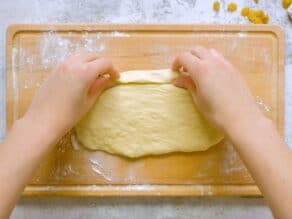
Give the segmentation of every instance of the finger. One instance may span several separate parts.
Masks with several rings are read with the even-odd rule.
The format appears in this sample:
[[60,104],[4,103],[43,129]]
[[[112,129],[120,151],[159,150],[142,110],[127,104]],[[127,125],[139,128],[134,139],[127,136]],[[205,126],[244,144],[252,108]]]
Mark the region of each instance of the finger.
[[181,76],[177,78],[173,81],[173,82],[175,86],[188,89],[191,93],[194,93],[195,91],[195,85],[191,77],[189,76]]
[[219,52],[215,49],[211,48],[209,51],[211,55],[216,56],[214,57],[224,58],[223,54]]
[[101,75],[108,74],[111,78],[111,79],[115,80],[119,78],[119,74],[117,70],[115,69],[110,60],[104,58],[100,58],[88,63],[87,62],[88,70],[88,74],[90,78],[90,80],[94,80],[96,78]]
[[95,53],[80,53],[82,54],[77,54],[70,57],[70,59],[74,61],[89,62],[97,59],[98,57],[99,56]]
[[181,71],[182,67],[183,69],[183,70],[190,73],[193,69],[194,70],[196,64],[199,60],[198,58],[194,56],[190,53],[188,52],[184,52],[186,53],[183,53],[178,56],[177,56],[172,65],[172,69],[176,71]]
[[214,49],[210,49],[210,53],[213,57],[217,58],[227,66],[232,67],[234,66],[225,58],[223,54]]
[[89,62],[93,61],[99,58],[99,56],[95,53],[89,53],[84,56],[84,61]]
[[191,53],[192,54],[200,59],[206,59],[211,56],[210,55],[209,51],[205,48],[201,46],[197,46],[193,47],[190,51]]
[[101,93],[102,92],[106,89],[115,85],[115,83],[111,80],[108,78],[100,77],[94,81],[89,90],[89,95],[95,97],[99,96]]

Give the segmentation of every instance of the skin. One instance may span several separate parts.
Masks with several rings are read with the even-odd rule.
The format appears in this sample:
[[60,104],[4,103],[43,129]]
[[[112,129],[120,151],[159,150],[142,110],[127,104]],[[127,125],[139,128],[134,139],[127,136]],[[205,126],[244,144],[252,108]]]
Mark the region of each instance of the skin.
[[265,117],[257,106],[246,84],[240,74],[220,53],[213,49],[208,50],[202,47],[195,47],[189,51],[181,54],[175,59],[172,69],[187,72],[187,76],[181,76],[175,82],[176,86],[184,87],[188,89],[192,95],[194,101],[197,105],[204,116],[211,122],[226,133],[227,136],[231,141],[249,170],[272,210],[275,218],[287,219],[292,217],[292,176],[291,172],[292,162],[292,153],[281,137],[272,121]]
[[[202,114],[211,122],[226,133],[254,178],[271,208],[276,218],[288,219],[292,213],[291,207],[292,201],[292,174],[288,174],[292,165],[292,154],[278,133],[273,123],[263,115],[257,106],[246,84],[239,73],[220,53],[213,49],[208,49],[201,47],[194,47],[190,51],[180,54],[175,60],[172,69],[184,72],[181,76],[174,81],[174,85],[188,89]],[[0,147],[0,192],[1,196],[0,203],[0,218],[8,218],[27,181],[32,177],[33,173],[43,158],[62,135],[72,128],[89,109],[103,90],[114,85],[114,80],[120,76],[108,59],[99,58],[93,54],[71,57],[55,69],[48,77],[37,93],[24,117],[16,122]]]
[[27,182],[31,177],[43,158],[52,148],[58,139],[74,126],[75,123],[88,111],[102,91],[109,87],[114,85],[114,80],[119,77],[119,74],[114,68],[110,61],[103,58],[99,58],[94,54],[73,56],[61,64],[52,72],[44,82],[36,94],[28,110],[24,116],[14,124],[8,135],[0,147],[0,170],[0,192],[1,196],[0,201],[0,218],[8,218]]

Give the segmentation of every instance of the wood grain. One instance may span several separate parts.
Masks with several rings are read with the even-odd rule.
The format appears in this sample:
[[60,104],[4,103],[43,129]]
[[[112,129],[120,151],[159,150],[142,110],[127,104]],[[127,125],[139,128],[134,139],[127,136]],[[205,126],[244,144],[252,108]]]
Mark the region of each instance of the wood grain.
[[[82,44],[85,35],[93,39],[93,45],[97,46],[103,42],[105,49],[99,52],[101,56],[109,57],[120,71],[139,69],[155,69],[168,68],[176,55],[194,45],[201,45],[221,51],[242,73],[254,95],[258,100],[266,115],[275,121],[280,132],[283,133],[284,80],[283,76],[284,63],[283,32],[278,26],[262,25],[251,26],[247,25],[134,25],[57,24],[26,25],[18,24],[9,27],[7,33],[7,51],[6,55],[7,65],[7,127],[10,128],[15,120],[24,114],[32,98],[37,86],[54,66],[44,67],[41,52],[41,42],[50,30],[54,30],[52,34],[67,40],[74,44]],[[206,195],[260,195],[259,191],[246,168],[231,145],[226,140],[204,152],[190,153],[175,153],[159,156],[151,156],[138,159],[129,159],[100,152],[89,151],[82,148],[75,151],[71,145],[71,132],[64,137],[42,163],[35,176],[25,190],[23,195],[61,195],[84,196],[105,196],[167,195],[171,196]],[[26,59],[31,58],[33,63]],[[26,55],[20,54],[24,51]]]

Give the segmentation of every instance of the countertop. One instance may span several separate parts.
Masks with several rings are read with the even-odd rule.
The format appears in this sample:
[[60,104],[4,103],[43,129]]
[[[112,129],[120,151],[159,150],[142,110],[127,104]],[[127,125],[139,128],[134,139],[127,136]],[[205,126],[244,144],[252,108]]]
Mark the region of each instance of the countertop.
[[[132,23],[191,23],[195,24],[210,23],[234,24],[241,23],[249,23],[239,15],[239,11],[232,13],[221,10],[218,14],[212,11],[212,1],[200,0],[75,0],[2,0],[0,4],[0,128],[0,137],[5,136],[5,33],[8,25],[14,23]],[[202,197],[180,198],[76,198],[50,197],[28,197],[20,199],[12,215],[13,219],[27,218],[31,219],[38,218],[44,219],[49,218],[129,218],[209,218],[223,219],[234,218],[240,219],[247,218],[259,219],[272,218],[271,212],[262,198],[226,197]],[[292,71],[292,22],[288,19],[286,11],[282,8],[280,0],[269,1],[265,0],[260,0],[257,6],[253,0],[235,0],[239,7],[246,6],[263,9],[269,14],[271,19],[270,23],[282,26],[286,34],[286,112],[285,116],[286,128],[285,138],[288,144],[292,145],[292,79],[290,75]],[[228,0],[222,0],[222,6],[226,7]]]

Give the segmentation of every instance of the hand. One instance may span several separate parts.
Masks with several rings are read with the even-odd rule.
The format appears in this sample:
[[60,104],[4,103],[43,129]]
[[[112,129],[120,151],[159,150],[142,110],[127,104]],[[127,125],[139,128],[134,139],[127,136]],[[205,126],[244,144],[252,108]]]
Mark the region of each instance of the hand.
[[95,54],[84,54],[82,55],[77,55],[69,58],[59,65],[56,68],[45,80],[41,87],[36,93],[30,106],[23,118],[24,120],[28,120],[31,126],[35,127],[38,129],[44,129],[45,134],[51,134],[57,138],[61,136],[73,126],[88,111],[102,91],[109,87],[114,85],[114,80],[118,78],[119,74],[108,59],[100,58]]
[[231,126],[253,120],[254,119],[262,117],[262,113],[256,104],[252,95],[240,74],[220,53],[213,49],[208,49],[198,46],[193,48],[189,51],[181,54],[176,58],[173,64],[173,68],[174,70],[186,72],[187,74],[181,76],[174,81],[174,84],[178,86],[187,88],[191,93],[194,101],[203,115],[217,126],[225,131]]

